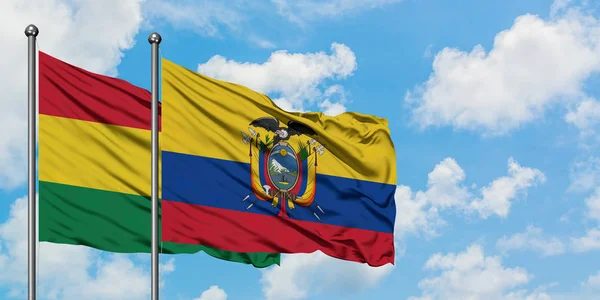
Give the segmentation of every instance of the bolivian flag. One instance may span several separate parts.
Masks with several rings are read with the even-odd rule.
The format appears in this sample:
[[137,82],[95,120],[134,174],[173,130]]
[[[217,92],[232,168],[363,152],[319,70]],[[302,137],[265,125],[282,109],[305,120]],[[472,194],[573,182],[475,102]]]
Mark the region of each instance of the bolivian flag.
[[[87,246],[102,250],[125,253],[150,252],[151,240],[151,131],[151,93],[122,80],[92,73],[65,63],[40,51],[39,56],[39,233],[40,241]],[[198,245],[188,245],[165,242],[161,247],[163,253],[192,253],[203,251],[217,258],[264,267],[279,263],[279,253],[249,253],[230,252]]]

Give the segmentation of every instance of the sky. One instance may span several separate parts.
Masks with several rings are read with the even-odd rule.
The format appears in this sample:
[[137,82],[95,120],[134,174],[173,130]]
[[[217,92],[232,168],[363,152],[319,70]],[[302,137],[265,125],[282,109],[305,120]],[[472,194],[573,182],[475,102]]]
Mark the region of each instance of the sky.
[[[259,270],[247,265],[221,261],[204,254],[161,256],[161,299],[191,300],[258,299],[275,300],[318,299],[487,299],[600,299],[600,18],[600,5],[597,1],[541,0],[446,1],[442,0],[267,0],[261,1],[167,0],[3,0],[0,4],[0,91],[0,129],[0,299],[23,299],[26,294],[27,280],[26,101],[27,71],[25,27],[32,22],[40,28],[39,50],[93,72],[119,77],[144,88],[150,89],[150,32],[162,34],[161,56],[185,67],[213,77],[242,84],[270,96],[283,109],[290,111],[321,111],[329,115],[355,111],[388,119],[397,159],[396,220],[395,228],[396,264],[377,268],[330,258],[321,253],[282,255],[282,265]],[[39,299],[148,299],[150,291],[150,255],[117,255],[83,247],[42,243],[39,247]]]

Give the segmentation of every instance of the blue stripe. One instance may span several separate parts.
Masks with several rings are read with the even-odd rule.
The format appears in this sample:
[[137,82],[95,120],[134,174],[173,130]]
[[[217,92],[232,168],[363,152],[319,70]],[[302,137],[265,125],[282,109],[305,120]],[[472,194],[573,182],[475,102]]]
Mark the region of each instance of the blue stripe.
[[[250,164],[171,152],[162,151],[162,193],[163,199],[232,210],[276,216],[279,211],[279,205],[273,208],[269,202],[257,200],[251,209],[246,209],[255,198],[252,193],[250,179]],[[394,200],[395,185],[385,184],[325,175],[317,174],[315,203],[308,208],[297,206],[294,210],[286,209],[287,215],[294,219],[369,230],[388,233],[393,233],[396,208]],[[324,210],[324,215],[316,208],[317,203]],[[314,216],[313,211],[319,215],[320,221]],[[242,202],[246,195],[250,195],[249,199]]]

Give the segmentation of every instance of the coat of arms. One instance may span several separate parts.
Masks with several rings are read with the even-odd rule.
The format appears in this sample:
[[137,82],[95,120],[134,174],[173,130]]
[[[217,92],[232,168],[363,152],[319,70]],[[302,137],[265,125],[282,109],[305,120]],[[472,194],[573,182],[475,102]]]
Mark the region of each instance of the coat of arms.
[[[250,176],[252,191],[256,198],[246,209],[251,208],[257,200],[270,201],[272,206],[280,205],[279,216],[286,217],[286,209],[295,209],[296,205],[311,210],[315,217],[320,220],[317,210],[322,215],[326,214],[316,202],[315,204],[317,155],[324,155],[324,146],[317,141],[317,134],[311,127],[296,121],[289,121],[286,126],[280,126],[280,121],[272,117],[264,117],[254,120],[249,124],[248,133],[242,132],[242,141],[249,146],[249,152],[251,167],[251,172]],[[267,131],[263,138],[259,131]],[[247,195],[242,201],[246,201],[251,195]]]

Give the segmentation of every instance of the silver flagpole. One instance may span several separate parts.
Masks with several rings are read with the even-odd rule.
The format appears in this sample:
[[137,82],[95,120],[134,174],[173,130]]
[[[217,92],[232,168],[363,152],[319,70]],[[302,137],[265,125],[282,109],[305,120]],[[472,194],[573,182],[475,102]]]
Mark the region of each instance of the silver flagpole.
[[158,157],[159,153],[158,144],[158,61],[159,63],[158,55],[159,45],[162,39],[158,33],[153,33],[149,36],[148,40],[151,45],[151,89],[152,95],[151,112],[152,116],[151,121],[151,146],[152,150],[151,169],[151,181],[152,185],[151,196],[152,227],[151,258],[151,285],[152,289],[151,296],[152,300],[159,300],[159,268],[158,243],[159,239],[158,232]]
[[31,24],[25,28],[25,34],[28,39],[28,300],[36,300],[36,257],[37,229],[36,214],[37,210],[36,203],[36,112],[36,59],[37,57],[36,40],[39,30],[35,25]]

